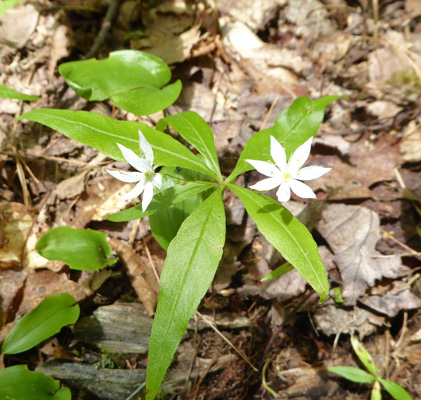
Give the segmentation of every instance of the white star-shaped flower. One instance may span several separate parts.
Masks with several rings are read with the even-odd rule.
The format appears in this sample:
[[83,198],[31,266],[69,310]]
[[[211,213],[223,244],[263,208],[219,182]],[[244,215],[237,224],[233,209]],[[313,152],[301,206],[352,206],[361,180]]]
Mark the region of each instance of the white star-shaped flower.
[[142,208],[144,213],[153,198],[153,185],[159,189],[162,187],[162,177],[159,173],[155,173],[153,167],[153,162],[154,158],[153,154],[153,150],[141,131],[139,129],[139,143],[141,151],[141,158],[136,155],[133,151],[118,143],[117,145],[121,151],[123,156],[129,164],[139,172],[131,172],[123,170],[119,171],[110,170],[106,169],[107,172],[114,177],[126,183],[137,183],[133,189],[119,199],[121,200],[129,200],[140,196],[143,191]]
[[313,137],[297,148],[287,163],[286,154],[284,148],[275,138],[271,136],[271,145],[270,150],[272,158],[275,163],[255,160],[245,160],[249,163],[259,172],[269,177],[249,187],[258,191],[266,191],[271,190],[279,186],[279,188],[276,194],[280,202],[287,202],[290,198],[291,194],[291,190],[298,196],[302,198],[316,198],[315,194],[309,186],[299,181],[302,180],[312,180],[320,177],[332,169],[316,166],[302,167],[305,163],[310,153]]

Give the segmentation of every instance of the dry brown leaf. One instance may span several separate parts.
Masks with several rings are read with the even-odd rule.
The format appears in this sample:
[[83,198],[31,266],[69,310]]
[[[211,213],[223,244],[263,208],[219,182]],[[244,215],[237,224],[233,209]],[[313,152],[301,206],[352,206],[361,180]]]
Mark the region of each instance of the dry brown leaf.
[[399,113],[404,109],[398,106],[394,103],[390,101],[380,100],[379,101],[375,101],[366,105],[367,110],[370,114],[375,116],[382,120],[389,120],[388,122]]
[[120,259],[127,268],[129,277],[130,277],[132,286],[148,313],[151,317],[155,312],[155,308],[157,303],[158,297],[159,286],[149,263],[145,258],[138,255],[133,249],[114,238],[110,238],[109,243],[112,249],[116,252]]
[[416,122],[418,121],[412,120],[408,125],[404,132],[403,138],[400,147],[400,151],[403,155],[402,157],[405,162],[417,162],[421,161],[421,126]]
[[56,67],[58,61],[65,57],[69,56],[70,52],[69,47],[70,49],[71,43],[70,36],[70,31],[68,27],[64,25],[61,25],[57,27],[52,38],[52,43],[53,45],[50,58],[48,67],[50,74],[53,74]]
[[21,264],[23,251],[29,231],[32,225],[35,212],[27,210],[23,204],[17,203],[2,203],[0,206],[0,268],[10,268]]
[[393,288],[382,295],[372,295],[359,299],[360,302],[376,312],[390,317],[394,317],[402,310],[409,310],[421,308],[421,299],[411,292],[408,286],[398,281],[393,283]]
[[147,14],[143,19],[147,21],[146,38],[131,40],[130,43],[132,49],[143,50],[162,58],[168,64],[182,62],[190,57],[193,46],[197,44],[200,40],[200,25],[195,23],[195,17],[192,7],[183,1],[174,2],[174,1],[165,0],[155,8],[148,9]]
[[[400,164],[400,156],[397,144],[397,139],[390,135],[379,135],[375,143],[361,140],[351,145],[346,155],[347,155],[350,162],[346,163],[335,156],[324,156],[316,155],[312,160],[312,165],[321,165],[325,167],[331,167],[332,169],[329,173],[314,181],[309,181],[309,185],[314,190],[321,188],[331,193],[332,198],[339,199],[346,198],[343,193],[349,193],[349,198],[356,197],[373,197],[373,193],[368,188],[376,182],[395,180],[394,168]],[[342,195],[335,197],[338,190]],[[353,189],[357,191],[355,195],[352,194]]]
[[318,224],[318,230],[326,240],[334,254],[334,260],[340,271],[343,282],[343,296],[347,305],[354,305],[365,292],[367,288],[375,286],[375,280],[380,280],[384,277],[391,278],[397,278],[405,272],[406,267],[402,266],[400,256],[395,256],[384,258],[377,258],[382,255],[375,249],[377,241],[381,238],[379,216],[371,210],[358,206],[351,206],[343,204],[330,204],[322,213],[322,218]]
[[290,1],[285,10],[285,15],[287,20],[295,24],[294,34],[303,36],[308,41],[315,39],[317,36],[328,37],[334,35],[336,28],[335,22],[329,18],[329,13],[327,8],[323,6],[322,2],[315,0],[296,0]]
[[277,10],[287,2],[287,0],[257,0],[253,1],[247,0],[216,0],[216,6],[219,12],[223,14],[226,14],[232,17],[236,20],[248,25],[252,29],[256,31],[265,29],[267,23],[275,17]]
[[19,307],[18,314],[23,315],[33,310],[42,300],[54,294],[64,292],[73,296],[78,303],[87,297],[87,294],[83,287],[68,278],[66,274],[63,273],[59,274],[49,270],[44,270],[42,271],[30,271],[26,281],[22,301]]
[[375,316],[368,311],[358,307],[348,310],[342,308],[336,304],[333,303],[317,309],[314,315],[314,318],[317,325],[327,336],[336,335],[339,333],[351,334],[357,332],[359,332],[360,337],[365,337],[375,332],[375,325],[381,325],[381,321],[385,319],[381,318]]
[[0,43],[7,46],[17,49],[22,48],[26,43],[34,31],[37,25],[39,16],[39,12],[33,5],[29,4],[27,5],[19,5],[12,8],[7,11],[6,12],[1,19],[0,30]]
[[1,306],[0,313],[0,329],[2,328],[4,323],[8,321],[10,316],[13,311],[13,307],[17,305],[15,302],[17,299],[18,292],[23,288],[24,284],[27,274],[25,271],[5,270],[0,270],[0,302]]

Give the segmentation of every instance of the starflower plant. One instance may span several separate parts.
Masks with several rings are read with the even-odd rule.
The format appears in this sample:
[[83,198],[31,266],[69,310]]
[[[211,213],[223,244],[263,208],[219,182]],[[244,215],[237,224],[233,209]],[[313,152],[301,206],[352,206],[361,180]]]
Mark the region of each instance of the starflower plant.
[[154,157],[152,148],[144,136],[140,129],[138,129],[140,150],[143,157],[139,158],[133,151],[118,143],[116,143],[126,161],[139,172],[132,172],[123,170],[117,171],[106,169],[107,172],[114,177],[126,183],[138,183],[131,191],[120,197],[120,200],[129,200],[140,196],[143,191],[142,207],[142,211],[145,212],[153,197],[154,186],[160,190],[162,186],[162,177],[159,173],[155,173],[153,165]]
[[[280,114],[272,127],[255,133],[244,146],[236,165],[228,177],[222,175],[213,133],[204,119],[194,112],[188,111],[168,116],[160,120],[154,129],[142,123],[116,120],[93,112],[44,109],[33,110],[21,117],[46,125],[69,137],[95,148],[114,160],[127,162],[137,171],[119,171],[107,170],[112,176],[124,182],[137,184],[123,199],[135,198],[143,193],[143,203],[109,216],[109,221],[120,222],[148,217],[162,228],[160,232],[168,243],[165,262],[161,272],[159,297],[150,338],[146,379],[147,400],[154,399],[191,318],[211,285],[223,254],[226,231],[226,213],[223,192],[229,190],[239,198],[260,232],[291,266],[283,271],[294,268],[320,296],[321,301],[327,300],[329,287],[325,268],[319,254],[317,245],[307,227],[276,200],[237,184],[239,175],[255,168],[268,177],[250,188],[261,191],[279,187],[277,195],[281,203],[289,199],[292,191],[300,197],[315,198],[314,192],[301,181],[316,179],[330,170],[316,166],[305,167],[313,139],[324,117],[325,108],[340,96],[329,96],[311,101],[306,97],[297,98],[291,106]],[[181,136],[182,142],[167,133],[168,124]],[[165,172],[166,179],[162,183],[162,175],[154,171],[153,161]],[[140,144],[141,156],[136,155]],[[154,195],[155,188],[161,189]]]
[[280,143],[272,136],[270,136],[270,151],[274,164],[270,162],[255,160],[245,160],[250,164],[259,172],[269,177],[249,187],[258,191],[266,191],[271,190],[279,186],[276,195],[280,202],[287,202],[291,196],[291,191],[301,198],[316,198],[315,194],[309,186],[299,181],[302,180],[311,180],[319,178],[331,170],[331,168],[327,168],[316,166],[311,166],[302,168],[309,156],[313,139],[313,137],[309,138],[305,143],[298,147],[292,155],[287,164],[287,157],[284,149]]

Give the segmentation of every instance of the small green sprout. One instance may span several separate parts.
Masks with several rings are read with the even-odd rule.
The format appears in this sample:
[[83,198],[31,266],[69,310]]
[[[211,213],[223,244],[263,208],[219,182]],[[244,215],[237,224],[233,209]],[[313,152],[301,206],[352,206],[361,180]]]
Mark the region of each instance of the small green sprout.
[[411,396],[398,384],[388,380],[382,379],[379,374],[375,363],[371,355],[356,338],[355,336],[351,336],[351,343],[354,350],[359,359],[369,372],[363,370],[358,368],[346,366],[336,366],[326,368],[330,372],[336,373],[344,378],[357,383],[370,383],[374,382],[374,384],[371,395],[371,400],[381,400],[381,385],[395,400],[413,400]]

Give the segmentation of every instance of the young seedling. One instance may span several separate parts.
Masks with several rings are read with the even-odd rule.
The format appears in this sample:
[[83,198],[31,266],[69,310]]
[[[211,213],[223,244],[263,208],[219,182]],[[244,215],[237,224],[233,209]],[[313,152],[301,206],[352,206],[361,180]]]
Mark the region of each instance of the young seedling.
[[375,363],[371,355],[358,340],[355,336],[351,336],[351,343],[354,350],[359,359],[368,371],[368,372],[362,369],[348,366],[336,366],[326,368],[330,372],[336,373],[344,378],[353,382],[366,384],[375,382],[371,394],[371,400],[382,400],[381,389],[381,385],[395,400],[412,400],[412,397],[401,386],[394,382],[382,378],[379,374]]

